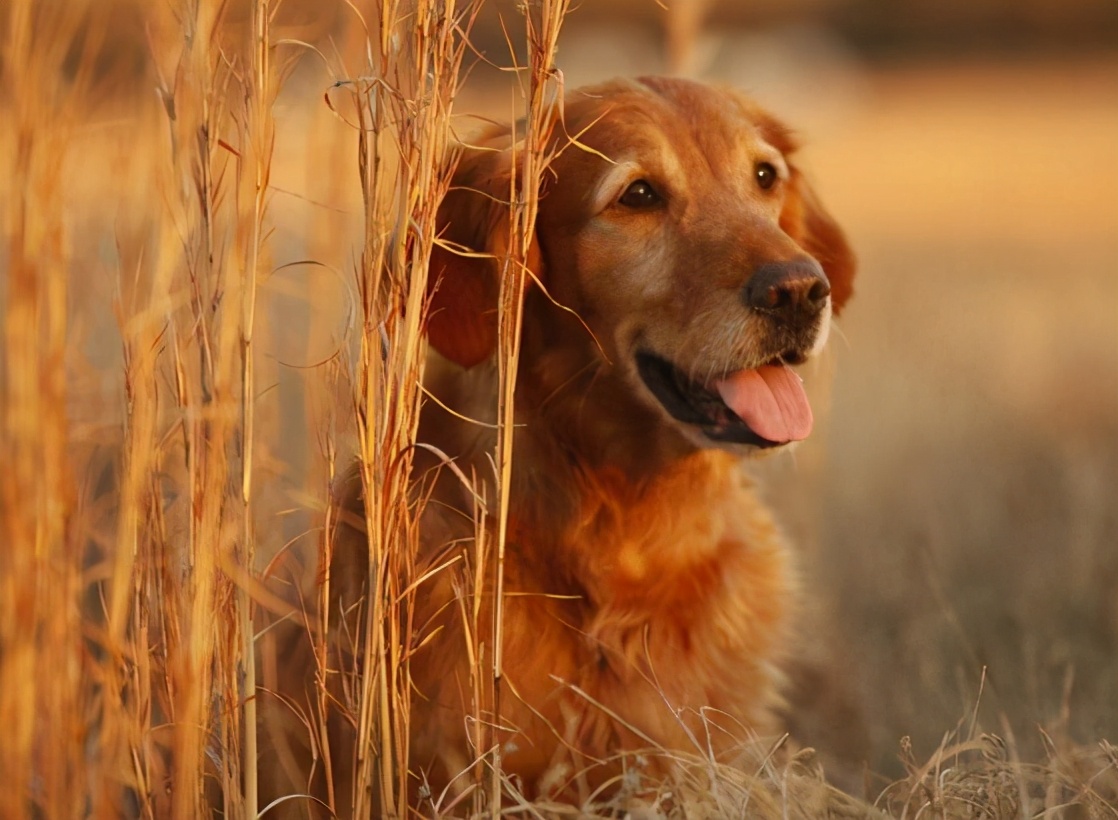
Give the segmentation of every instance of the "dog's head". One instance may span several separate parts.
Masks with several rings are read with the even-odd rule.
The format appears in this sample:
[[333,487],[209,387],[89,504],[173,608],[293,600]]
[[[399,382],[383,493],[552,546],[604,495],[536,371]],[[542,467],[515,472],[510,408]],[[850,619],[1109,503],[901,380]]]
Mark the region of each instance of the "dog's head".
[[[581,318],[580,332],[552,333],[545,345],[576,347],[626,384],[634,401],[655,409],[663,420],[700,446],[773,447],[807,437],[812,415],[799,378],[790,368],[822,349],[832,318],[851,296],[855,261],[840,229],[823,208],[792,159],[796,146],[787,128],[740,94],[678,79],[649,78],[631,82],[619,81],[569,94],[558,144],[562,148],[545,177],[529,266],[554,302]],[[430,339],[441,353],[467,368],[489,357],[496,342],[496,262],[438,250],[433,258]],[[446,240],[499,256],[507,243],[511,136],[491,134],[486,145],[465,150],[439,218]]]

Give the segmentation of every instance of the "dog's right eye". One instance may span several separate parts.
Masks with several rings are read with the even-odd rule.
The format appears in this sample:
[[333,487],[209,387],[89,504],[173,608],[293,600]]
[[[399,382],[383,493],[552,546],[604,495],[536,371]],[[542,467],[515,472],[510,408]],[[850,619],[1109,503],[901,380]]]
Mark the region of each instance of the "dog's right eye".
[[662,202],[662,198],[646,180],[637,180],[629,185],[619,200],[620,204],[633,208],[647,208],[657,205]]

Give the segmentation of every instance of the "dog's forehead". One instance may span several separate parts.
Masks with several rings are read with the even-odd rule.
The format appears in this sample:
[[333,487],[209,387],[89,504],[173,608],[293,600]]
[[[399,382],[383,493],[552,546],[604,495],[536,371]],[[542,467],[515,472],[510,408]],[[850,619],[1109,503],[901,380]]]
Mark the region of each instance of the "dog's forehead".
[[730,170],[738,166],[752,166],[759,154],[788,153],[793,147],[783,126],[748,99],[735,92],[690,81],[665,78],[647,78],[639,81],[617,81],[577,92],[568,101],[567,134],[611,160],[624,160],[645,152],[670,153],[693,151],[708,157],[716,157]]

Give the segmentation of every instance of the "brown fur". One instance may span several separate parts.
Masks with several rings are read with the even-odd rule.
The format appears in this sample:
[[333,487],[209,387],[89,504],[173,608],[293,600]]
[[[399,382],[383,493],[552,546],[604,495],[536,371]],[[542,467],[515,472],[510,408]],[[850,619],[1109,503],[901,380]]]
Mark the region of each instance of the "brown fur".
[[[745,447],[703,447],[658,405],[637,377],[632,355],[638,343],[671,355],[674,364],[701,379],[762,364],[791,343],[777,325],[745,306],[738,294],[758,265],[813,255],[829,277],[834,311],[850,297],[854,262],[841,233],[791,162],[795,146],[785,126],[738,94],[680,80],[615,81],[568,95],[562,129],[593,151],[569,144],[554,161],[544,185],[530,265],[547,292],[533,286],[525,300],[506,572],[504,671],[499,740],[508,742],[503,764],[534,792],[591,763],[654,744],[670,750],[727,754],[751,732],[774,733],[780,665],[788,653],[793,583],[779,533],[737,465]],[[469,661],[452,571],[443,571],[421,586],[414,622],[438,633],[414,656],[411,756],[413,771],[439,789],[471,762],[465,716],[473,713]],[[434,253],[430,340],[443,357],[429,366],[428,388],[449,408],[490,425],[494,420],[497,263],[440,251]],[[452,191],[439,211],[444,239],[482,251],[502,252],[506,234],[510,133],[498,127],[462,152]],[[432,566],[457,550],[471,551],[474,510],[469,493],[433,456],[423,456],[416,467],[417,496],[431,496],[424,509],[422,566]],[[466,474],[491,477],[492,427],[468,423],[429,402],[418,437],[449,455]],[[631,179],[601,156],[633,164],[632,178],[646,178],[667,194],[665,210],[638,213],[615,204]],[[338,583],[364,577],[362,535],[342,534],[332,575]],[[758,189],[753,172],[758,161],[787,164],[786,178],[774,191]],[[348,504],[359,511],[358,482],[351,480]],[[347,601],[362,593],[353,585],[340,593]]]

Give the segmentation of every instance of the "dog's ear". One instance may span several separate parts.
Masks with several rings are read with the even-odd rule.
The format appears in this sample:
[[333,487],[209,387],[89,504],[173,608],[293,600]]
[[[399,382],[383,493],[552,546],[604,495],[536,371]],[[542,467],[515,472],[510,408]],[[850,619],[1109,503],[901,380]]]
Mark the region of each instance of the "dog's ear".
[[[428,341],[444,357],[468,369],[486,359],[495,351],[498,339],[498,301],[501,269],[509,249],[511,150],[483,147],[461,147],[458,152],[451,186],[439,208],[437,221],[440,243],[433,248],[428,279],[429,310],[427,324]],[[538,243],[533,239],[526,263],[530,271],[538,278],[542,275]]]
[[781,228],[822,266],[830,284],[833,310],[836,316],[853,294],[853,281],[857,265],[855,256],[846,239],[842,230],[822,205],[801,171],[790,165],[789,187],[780,219]]

